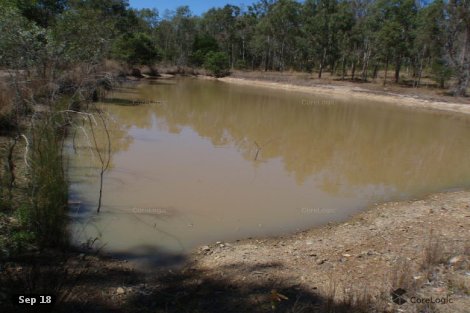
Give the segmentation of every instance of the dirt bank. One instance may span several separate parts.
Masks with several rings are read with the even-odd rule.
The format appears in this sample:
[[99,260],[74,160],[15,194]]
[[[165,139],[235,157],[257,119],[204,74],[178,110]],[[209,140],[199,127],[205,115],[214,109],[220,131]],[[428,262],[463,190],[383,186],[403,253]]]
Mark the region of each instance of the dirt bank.
[[288,286],[293,290],[308,290],[320,293],[323,298],[334,298],[337,304],[353,295],[360,297],[365,291],[379,306],[390,310],[399,308],[405,312],[415,312],[420,306],[409,303],[399,306],[390,302],[389,291],[402,287],[408,291],[407,296],[438,297],[451,295],[454,304],[438,305],[439,312],[470,312],[470,269],[469,265],[470,241],[470,192],[463,191],[432,195],[420,201],[394,202],[378,205],[356,216],[350,221],[283,237],[241,241],[230,244],[222,244],[206,247],[194,255],[196,267],[215,277],[219,276],[239,286],[263,282],[275,289],[277,285]]
[[[75,271],[80,268],[84,269],[83,278],[74,287],[69,303],[80,306],[87,312],[294,312],[435,312],[468,313],[470,306],[470,191],[433,194],[422,200],[386,203],[374,206],[346,222],[281,237],[249,239],[201,247],[190,254],[184,267],[177,269],[160,268],[144,273],[127,262],[82,255],[67,260]],[[407,303],[395,304],[390,293],[400,288],[406,292],[401,298]],[[438,301],[443,303],[425,303]]]
[[363,84],[348,82],[336,81],[312,80],[305,78],[291,78],[290,76],[278,74],[276,81],[269,75],[256,75],[251,73],[238,72],[229,77],[219,78],[219,81],[243,85],[256,86],[301,92],[326,96],[340,100],[347,100],[352,98],[383,102],[418,109],[453,112],[455,113],[470,114],[470,100],[466,98],[456,98],[437,93],[437,92],[424,89],[406,88],[396,86],[386,87],[380,86],[376,84]]

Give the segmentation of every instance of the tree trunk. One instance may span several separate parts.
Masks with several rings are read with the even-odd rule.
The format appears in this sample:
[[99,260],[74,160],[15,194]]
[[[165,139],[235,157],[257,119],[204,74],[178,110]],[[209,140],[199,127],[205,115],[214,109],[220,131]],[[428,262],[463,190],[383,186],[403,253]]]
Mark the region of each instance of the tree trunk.
[[341,80],[344,80],[346,75],[345,57],[346,56],[343,56],[342,61],[342,75]]
[[234,65],[234,45],[232,42],[231,47],[231,68],[233,71]]
[[351,79],[353,82],[355,78],[356,64],[356,60],[354,60],[352,65],[351,74]]
[[373,79],[376,79],[378,75],[378,64],[376,64],[374,65],[373,74]]
[[243,36],[242,45],[242,59],[245,63],[245,39]]
[[318,77],[320,80],[322,75],[325,59],[326,57],[326,48],[324,48],[323,51],[322,58],[320,63],[320,67]]
[[270,44],[270,36],[267,36],[267,43],[265,53],[265,72],[269,71],[268,70],[269,64]]
[[281,45],[281,49],[280,64],[280,71],[283,72],[284,70],[284,40]]
[[401,66],[401,58],[398,57],[396,60],[395,67],[395,73],[394,77],[395,83],[399,83],[399,79]]
[[458,67],[457,76],[457,84],[455,85],[454,92],[454,96],[466,96],[470,78],[470,20],[466,26],[465,37],[465,41],[462,48],[462,59]]
[[[424,51],[422,51],[422,54],[420,58],[420,66],[419,66],[417,82],[416,81],[415,87],[418,88],[420,86],[422,75],[424,64]],[[423,48],[426,49],[426,46]]]
[[369,60],[370,54],[369,50],[368,48],[364,54],[363,62],[363,66],[361,76],[363,81],[367,81],[367,72]]
[[466,96],[469,83],[470,75],[469,70],[469,66],[467,63],[466,65],[462,65],[460,70],[457,72],[459,72],[457,80],[457,83],[454,89],[454,95],[457,96]]
[[385,74],[383,84],[384,87],[386,85],[388,70],[389,62],[389,58],[387,57],[386,61]]

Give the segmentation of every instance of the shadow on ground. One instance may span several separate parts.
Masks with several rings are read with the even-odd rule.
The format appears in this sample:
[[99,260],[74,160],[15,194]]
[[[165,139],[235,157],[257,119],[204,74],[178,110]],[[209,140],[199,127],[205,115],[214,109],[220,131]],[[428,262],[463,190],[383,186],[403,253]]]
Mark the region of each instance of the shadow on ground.
[[[23,257],[21,262],[14,260],[5,267],[11,269],[0,272],[0,291],[2,312],[65,312],[70,313],[119,312],[166,313],[179,312],[229,313],[258,312],[337,312],[367,312],[367,304],[339,303],[322,296],[315,290],[307,290],[295,284],[276,281],[265,278],[244,280],[243,275],[254,275],[272,270],[280,269],[282,265],[274,262],[247,268],[242,262],[225,267],[211,269],[210,273],[199,269],[192,268],[190,264],[182,268],[157,267],[151,271],[141,272],[134,271],[122,261],[106,260],[94,257],[81,257],[76,254],[37,255],[29,258]],[[53,294],[60,295],[54,308],[20,307],[12,305],[11,297],[18,293],[41,294]],[[235,281],[223,277],[227,271],[241,273],[240,277]],[[124,292],[115,292],[121,285]],[[168,256],[173,259],[178,256]]]

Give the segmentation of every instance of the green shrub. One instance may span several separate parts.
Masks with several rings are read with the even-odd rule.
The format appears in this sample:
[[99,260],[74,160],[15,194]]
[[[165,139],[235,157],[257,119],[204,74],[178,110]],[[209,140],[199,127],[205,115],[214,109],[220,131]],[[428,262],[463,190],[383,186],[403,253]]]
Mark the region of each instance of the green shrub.
[[220,77],[227,76],[229,73],[229,62],[228,57],[225,53],[221,52],[209,52],[206,56],[204,64],[204,68],[209,71],[216,77]]
[[449,81],[452,76],[453,73],[451,67],[442,59],[437,59],[432,63],[431,68],[431,70],[433,78],[439,85],[440,88],[445,88],[445,84]]
[[138,65],[146,65],[150,66],[152,65],[161,58],[160,54],[158,50],[154,44],[149,36],[143,33],[138,33],[134,34],[129,34],[124,36],[118,40],[115,44],[113,48],[113,56],[117,59],[126,62],[129,66]]
[[196,36],[193,45],[191,59],[192,64],[199,67],[203,65],[205,61],[207,54],[211,52],[219,52],[219,47],[216,39],[208,35],[203,35],[201,36]]
[[248,65],[246,61],[244,60],[237,60],[235,64],[235,68],[244,70],[248,68]]

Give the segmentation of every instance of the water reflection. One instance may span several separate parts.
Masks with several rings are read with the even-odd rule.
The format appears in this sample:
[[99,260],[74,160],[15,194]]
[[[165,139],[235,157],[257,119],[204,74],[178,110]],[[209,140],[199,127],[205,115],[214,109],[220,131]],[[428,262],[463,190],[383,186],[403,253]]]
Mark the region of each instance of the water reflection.
[[[342,219],[373,202],[417,196],[430,192],[469,185],[470,164],[467,160],[470,147],[465,143],[470,133],[469,120],[433,113],[414,112],[372,102],[346,103],[304,94],[224,84],[220,82],[184,79],[168,81],[159,81],[117,90],[104,105],[115,122],[113,128],[113,168],[106,174],[103,215],[87,214],[88,221],[79,240],[98,233],[111,251],[122,253],[143,245],[153,245],[167,251],[185,251],[197,244],[249,236],[277,234]],[[73,155],[72,192],[87,205],[92,205],[96,199],[96,172],[85,170],[92,164],[84,153],[82,159]],[[138,106],[128,105],[137,99],[147,103]]]

